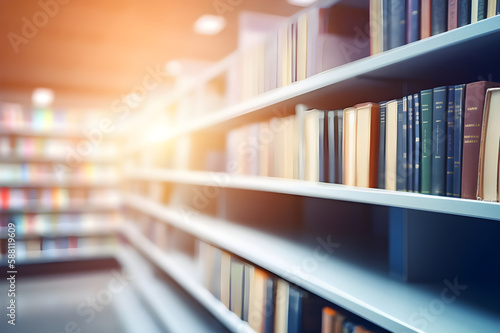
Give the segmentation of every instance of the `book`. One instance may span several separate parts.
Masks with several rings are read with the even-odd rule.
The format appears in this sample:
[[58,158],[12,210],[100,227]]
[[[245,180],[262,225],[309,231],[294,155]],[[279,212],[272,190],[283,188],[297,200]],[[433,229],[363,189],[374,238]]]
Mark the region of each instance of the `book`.
[[343,172],[343,185],[356,186],[356,173],[355,175],[356,167],[356,130],[357,126],[356,121],[356,108],[352,107],[344,109],[343,124]]
[[406,0],[390,0],[389,3],[389,50],[406,44]]
[[454,105],[455,99],[455,86],[449,86],[448,89],[447,117],[446,144],[447,148],[446,157],[446,196],[453,196],[454,172],[454,132],[454,123],[455,115],[454,113],[455,109]]
[[458,0],[449,0],[448,3],[448,30],[452,30],[458,27]]
[[369,6],[369,10],[370,18],[369,16],[370,30],[370,54],[372,55],[377,54],[383,51],[383,44],[382,17],[381,13],[382,9],[382,0],[370,0]]
[[255,268],[253,279],[250,284],[249,310],[248,315],[248,323],[256,332],[269,333],[274,329],[274,306],[272,306],[274,302],[274,283],[272,277],[265,271]]
[[386,112],[387,102],[380,102],[380,114],[379,141],[378,164],[378,188],[383,189],[385,188],[385,162],[386,136]]
[[381,14],[382,20],[381,24],[382,28],[382,43],[383,51],[386,51],[390,49],[389,43],[390,29],[390,21],[389,6],[390,0],[382,0],[381,9]]
[[420,95],[421,115],[421,193],[426,194],[431,194],[431,176],[432,154],[432,124],[433,96],[433,91],[431,89],[421,91]]
[[325,114],[320,110],[310,110],[305,112],[304,117],[304,163],[304,180],[313,181],[317,182],[320,178],[320,170],[325,171],[321,167],[321,163],[320,158],[320,154],[319,150],[320,146],[320,118]]
[[396,179],[396,190],[401,191],[407,191],[407,181],[408,177],[407,170],[408,169],[407,164],[408,163],[407,156],[407,146],[408,142],[407,135],[407,99],[405,96],[403,99],[399,99],[397,105],[397,118],[398,116],[397,125],[397,162],[396,166],[397,170]]
[[342,333],[342,327],[345,317],[337,311],[329,307],[324,307],[322,310],[322,318],[321,333],[335,333],[339,332]]
[[298,333],[302,332],[302,315],[303,311],[302,306],[302,299],[303,295],[301,291],[296,287],[289,287],[289,299],[288,316],[288,321],[287,325],[289,333]]
[[378,156],[379,134],[379,124],[380,118],[379,110],[380,108],[378,104],[374,103],[363,103],[355,106],[356,110],[356,163],[355,161],[356,169],[356,186],[373,188],[377,187],[378,173]]
[[500,88],[489,88],[486,93],[481,135],[479,162],[478,199],[495,202],[499,201],[498,192],[498,187],[500,139]]
[[225,252],[222,252],[221,257],[221,268],[220,291],[220,300],[229,310],[230,306],[230,288],[231,266],[231,255]]
[[420,11],[420,0],[408,0],[407,5],[407,34],[406,39],[407,43],[411,43],[420,39],[420,26],[421,22]]
[[471,0],[471,23],[474,23],[484,19],[487,17],[487,0]]
[[230,305],[229,309],[234,313],[240,318],[243,318],[243,282],[244,268],[244,264],[236,258],[232,257],[231,260],[230,286]]
[[470,24],[471,22],[471,0],[457,0],[458,2],[458,27],[464,26]]
[[447,119],[447,102],[448,104],[447,94],[448,88],[445,86],[433,88],[433,100],[432,123],[432,151],[431,174],[431,179],[432,183],[431,188],[431,194],[436,195],[446,195],[446,141]]
[[290,285],[285,281],[279,278],[277,282],[276,293],[275,320],[274,333],[288,333],[288,321],[289,291]]
[[432,17],[431,13],[432,5],[431,0],[421,0],[421,39],[423,39],[431,36],[432,34]]
[[496,15],[498,0],[487,0],[487,13],[486,17],[492,17]]
[[421,159],[421,143],[420,138],[421,138],[420,103],[420,94],[417,93],[413,95],[414,107],[414,113],[413,122],[414,126],[413,130],[414,134],[414,144],[413,151],[414,155],[413,157],[414,161],[413,174],[413,188],[414,192],[420,193],[421,189],[421,171],[420,167]]
[[446,31],[448,26],[447,19],[448,15],[448,0],[432,0],[431,16],[432,18],[432,36]]
[[327,144],[328,146],[327,137],[328,129],[326,128],[327,124],[327,121],[325,121],[325,112],[321,110],[318,114],[318,141],[319,175],[319,182],[328,182],[328,151]]
[[343,126],[343,110],[332,110],[327,113],[328,120],[328,124],[327,128],[328,132],[328,146],[327,144],[328,152],[328,181],[332,183],[342,184],[342,150],[343,134],[342,130]]
[[388,101],[386,108],[386,145],[385,154],[386,152],[385,161],[385,189],[392,190],[396,190],[397,156],[398,123],[398,100]]
[[414,143],[415,139],[414,134],[414,106],[413,95],[409,95],[407,98],[407,159],[407,189],[410,193],[414,191],[414,180],[413,176],[414,168]]
[[454,87],[455,94],[454,109],[454,150],[453,154],[454,160],[453,188],[453,197],[460,197],[461,195],[462,160],[463,130],[463,114],[464,108],[465,88],[465,84],[461,84]]
[[487,89],[500,86],[499,84],[485,81],[478,81],[466,85],[465,94],[464,123],[463,134],[462,163],[462,181],[461,198],[476,199],[477,195],[478,170],[480,143],[482,125],[484,102]]

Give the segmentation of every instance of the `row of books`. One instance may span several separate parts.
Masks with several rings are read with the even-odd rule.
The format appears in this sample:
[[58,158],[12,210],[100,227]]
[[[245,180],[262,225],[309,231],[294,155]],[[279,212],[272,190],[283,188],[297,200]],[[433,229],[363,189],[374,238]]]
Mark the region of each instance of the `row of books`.
[[227,155],[226,172],[233,173],[300,179],[365,187],[375,187],[388,189],[493,201],[499,201],[499,142],[500,138],[498,116],[500,109],[499,102],[500,90],[493,88],[500,85],[495,83],[480,81],[467,84],[439,87],[422,91],[397,100],[379,103],[365,103],[341,110],[326,111],[320,110],[309,110],[304,106],[298,105],[296,115],[248,125],[230,131],[227,136],[226,151]]
[[228,253],[199,240],[198,254],[203,285],[230,310],[247,323],[258,333],[320,332],[325,333],[358,332],[363,333],[378,332],[382,330],[319,297],[300,288],[260,268],[244,262]]
[[422,39],[500,14],[500,1],[496,0],[370,0],[370,28],[371,54],[375,54],[409,43]]
[[53,188],[45,188],[41,189],[33,188],[12,188],[4,187],[0,189],[0,209],[5,210],[42,209],[46,210],[53,209],[60,209],[81,208],[82,206],[113,207],[118,207],[120,200],[120,196],[117,190],[106,188],[91,189],[87,190],[83,189]]
[[0,182],[7,184],[14,182],[58,182],[62,181],[89,182],[100,182],[111,183],[116,181],[118,177],[116,168],[110,165],[91,163],[82,163],[75,166],[71,164],[68,165],[60,163],[55,164],[37,163],[0,163]]
[[[117,156],[117,149],[116,145],[110,142],[99,142],[98,146],[94,145],[90,146],[90,150],[87,146],[83,147],[79,147],[80,140],[69,140],[49,138],[29,137],[1,136],[0,139],[0,157],[6,158],[11,157],[27,158],[34,157],[40,157],[48,159],[67,159],[68,163],[73,163],[91,158],[108,158]],[[85,156],[80,156],[79,151],[83,151]]]
[[99,126],[99,122],[104,118],[104,112],[97,110],[73,110],[61,109],[41,108],[25,109],[21,104],[13,103],[0,102],[0,130],[25,130],[40,131],[59,130],[68,131],[68,129],[81,129],[94,126]]
[[120,222],[120,216],[118,212],[112,212],[108,213],[88,213],[56,214],[0,214],[0,233],[4,238],[7,234],[6,230],[9,224],[14,222],[16,237],[21,237],[28,235],[50,234],[78,232],[104,232],[108,230],[112,230],[118,226]]
[[[92,254],[101,254],[101,249],[104,247],[114,247],[118,245],[118,240],[115,236],[97,237],[81,237],[69,236],[71,237],[44,238],[21,240],[16,240],[16,263],[27,259],[36,258],[49,258],[65,254],[70,255],[75,254],[83,250],[87,253]],[[5,261],[7,257],[8,243],[6,239],[0,239],[0,258]]]

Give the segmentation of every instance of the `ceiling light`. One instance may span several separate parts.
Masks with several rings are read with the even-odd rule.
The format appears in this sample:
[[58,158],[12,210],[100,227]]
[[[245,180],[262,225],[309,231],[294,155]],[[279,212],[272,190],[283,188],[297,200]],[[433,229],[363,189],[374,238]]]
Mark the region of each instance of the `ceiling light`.
[[220,32],[226,25],[226,21],[224,17],[213,15],[207,14],[201,16],[194,24],[194,29],[196,33],[207,35],[214,35]]
[[288,3],[292,5],[304,7],[306,7],[312,4],[318,0],[287,0]]
[[41,107],[46,107],[51,105],[54,99],[54,94],[53,90],[46,88],[35,88],[32,94],[32,102],[34,106]]

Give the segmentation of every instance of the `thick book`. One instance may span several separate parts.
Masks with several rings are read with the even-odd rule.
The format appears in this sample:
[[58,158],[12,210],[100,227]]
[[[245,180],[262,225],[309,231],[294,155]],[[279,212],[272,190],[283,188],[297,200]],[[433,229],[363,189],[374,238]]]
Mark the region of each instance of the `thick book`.
[[457,0],[458,2],[458,27],[464,26],[470,24],[471,22],[471,0]]
[[448,26],[447,20],[448,14],[448,0],[432,0],[431,16],[432,18],[432,36],[446,31]]
[[499,201],[498,195],[499,171],[500,132],[500,88],[492,88],[487,90],[483,118],[483,124],[481,134],[481,140],[479,162],[478,199],[495,202]]
[[420,23],[421,19],[420,14],[420,0],[408,0],[407,5],[407,34],[406,39],[407,43],[411,43],[420,39]]
[[421,129],[420,94],[417,93],[413,95],[414,107],[413,112],[414,110],[414,123],[413,121],[414,126],[413,130],[414,134],[414,145],[413,150],[414,154],[413,182],[413,188],[414,192],[420,192],[421,190],[420,172],[421,156]]
[[331,110],[333,111],[328,111],[327,116],[328,126],[327,124],[328,140],[327,148],[328,150],[328,182],[333,183],[342,184],[342,138],[343,116],[343,110]]
[[407,171],[408,167],[407,166],[408,162],[407,157],[407,146],[408,142],[407,135],[407,98],[405,97],[402,99],[398,100],[397,109],[398,122],[397,129],[397,165],[396,186],[396,190],[401,191],[407,191],[407,183],[408,175]]
[[312,181],[316,182],[320,180],[320,170],[324,171],[320,163],[325,161],[320,160],[320,119],[324,114],[324,112],[320,110],[310,110],[305,112],[304,119],[304,150],[305,148],[304,157],[304,180]]
[[453,190],[454,180],[454,147],[455,149],[454,130],[455,109],[454,105],[455,101],[455,86],[449,86],[448,89],[447,117],[447,127],[446,144],[447,148],[446,159],[446,196],[453,196],[454,188]]
[[356,186],[356,173],[355,175],[356,167],[356,130],[357,126],[356,121],[356,108],[352,107],[344,109],[343,124],[343,169],[343,185]]
[[488,0],[487,3],[487,18],[492,17],[496,15],[498,0]]
[[462,166],[462,198],[477,199],[478,166],[479,160],[480,141],[482,125],[484,102],[487,89],[500,86],[498,83],[482,81],[470,83],[466,85],[464,118],[463,141]]
[[433,100],[432,123],[432,151],[431,174],[431,194],[436,195],[445,195],[446,187],[446,154],[447,104],[447,87],[445,86],[433,88]]
[[380,102],[380,116],[379,139],[378,163],[378,188],[383,189],[385,188],[385,160],[386,138],[386,108],[387,102]]
[[386,108],[386,145],[385,154],[386,152],[385,161],[385,189],[392,190],[396,190],[397,159],[397,150],[398,128],[398,100],[388,101]]
[[432,32],[432,17],[431,13],[432,7],[432,0],[421,0],[421,39],[423,39],[431,36]]
[[454,111],[454,151],[453,155],[454,159],[453,190],[453,197],[460,197],[461,195],[462,162],[463,129],[464,100],[465,96],[465,84],[461,84],[454,87],[455,92]]
[[458,0],[449,0],[448,3],[448,30],[452,30],[458,27]]
[[363,103],[355,106],[356,110],[356,163],[356,186],[373,188],[377,187],[378,173],[378,156],[379,134],[379,110],[380,108],[378,104],[374,103]]
[[431,89],[421,91],[420,95],[421,117],[421,168],[421,193],[426,194],[431,194],[431,176],[432,154],[432,121],[433,99],[433,91]]
[[392,49],[406,44],[406,0],[390,0],[389,3],[389,48]]
[[413,171],[414,173],[414,111],[414,106],[413,95],[409,95],[407,98],[407,190],[410,192],[414,192]]
[[265,271],[256,268],[254,271],[254,275],[250,285],[249,309],[248,320],[249,325],[257,332],[263,332],[267,333],[274,331],[274,306],[269,306],[269,304],[274,304],[274,292],[273,286],[274,282],[271,276]]

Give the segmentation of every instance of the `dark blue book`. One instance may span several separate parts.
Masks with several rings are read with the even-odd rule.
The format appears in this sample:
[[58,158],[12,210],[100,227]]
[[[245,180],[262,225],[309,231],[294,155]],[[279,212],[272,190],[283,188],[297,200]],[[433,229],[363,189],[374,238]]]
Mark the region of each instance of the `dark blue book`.
[[458,27],[464,26],[470,24],[471,22],[471,0],[458,0]]
[[379,153],[378,158],[379,156],[378,167],[378,188],[385,189],[385,160],[386,156],[385,152],[386,144],[386,102],[380,102],[380,124],[379,131],[380,129],[379,136]]
[[413,154],[414,146],[414,141],[413,120],[414,114],[413,107],[413,95],[409,95],[407,98],[407,117],[408,115],[407,124],[407,189],[410,193],[414,191],[413,180],[414,164],[413,166],[414,160],[414,152]]
[[397,174],[396,177],[396,190],[401,191],[407,191],[407,141],[407,99],[405,96],[403,99],[398,100],[397,107],[398,120],[397,127],[397,157],[396,170]]
[[434,35],[447,31],[448,23],[447,24],[448,10],[448,0],[432,0],[431,15],[431,29],[432,35]]
[[432,126],[432,146],[431,179],[431,194],[436,195],[445,195],[446,187],[446,141],[447,119],[447,87],[445,86],[433,88],[433,103]]
[[355,333],[356,329],[356,325],[353,323],[349,321],[344,321],[343,325],[342,326],[342,333]]
[[500,1],[497,0],[496,14],[499,15],[500,13]]
[[290,286],[289,291],[289,296],[288,319],[288,333],[302,333],[302,323],[303,301],[302,303],[303,294],[301,290],[295,287]]
[[327,123],[328,142],[327,146],[328,152],[328,182],[333,183],[342,184],[342,144],[343,110],[334,110],[332,111],[328,111],[327,116]]
[[382,29],[383,37],[382,35],[383,41],[383,51],[386,51],[390,49],[389,44],[389,37],[390,23],[389,6],[390,0],[382,0]]
[[487,16],[487,0],[478,0],[478,13],[477,20],[479,21],[485,19]]
[[266,281],[266,302],[264,318],[264,328],[263,333],[274,333],[274,306],[266,306],[275,303],[274,294],[275,296],[274,287],[274,278],[268,277]]
[[420,23],[421,19],[420,14],[420,0],[408,0],[407,7],[407,34],[406,39],[407,43],[411,43],[420,39]]
[[390,0],[389,3],[389,49],[395,48],[406,44],[406,0]]
[[414,156],[413,181],[414,183],[413,188],[414,192],[421,192],[421,175],[420,171],[421,151],[421,139],[420,108],[420,96],[418,93],[413,95],[414,108],[413,110],[414,118],[413,116],[414,148],[413,147]]
[[464,110],[465,88],[465,84],[461,84],[454,87],[454,99],[455,97],[454,106],[454,164],[453,187],[453,197],[461,197],[462,161],[463,135],[463,118]]
[[448,86],[448,94],[447,117],[447,139],[446,146],[447,144],[446,165],[446,196],[453,196],[454,172],[454,108],[455,86]]

